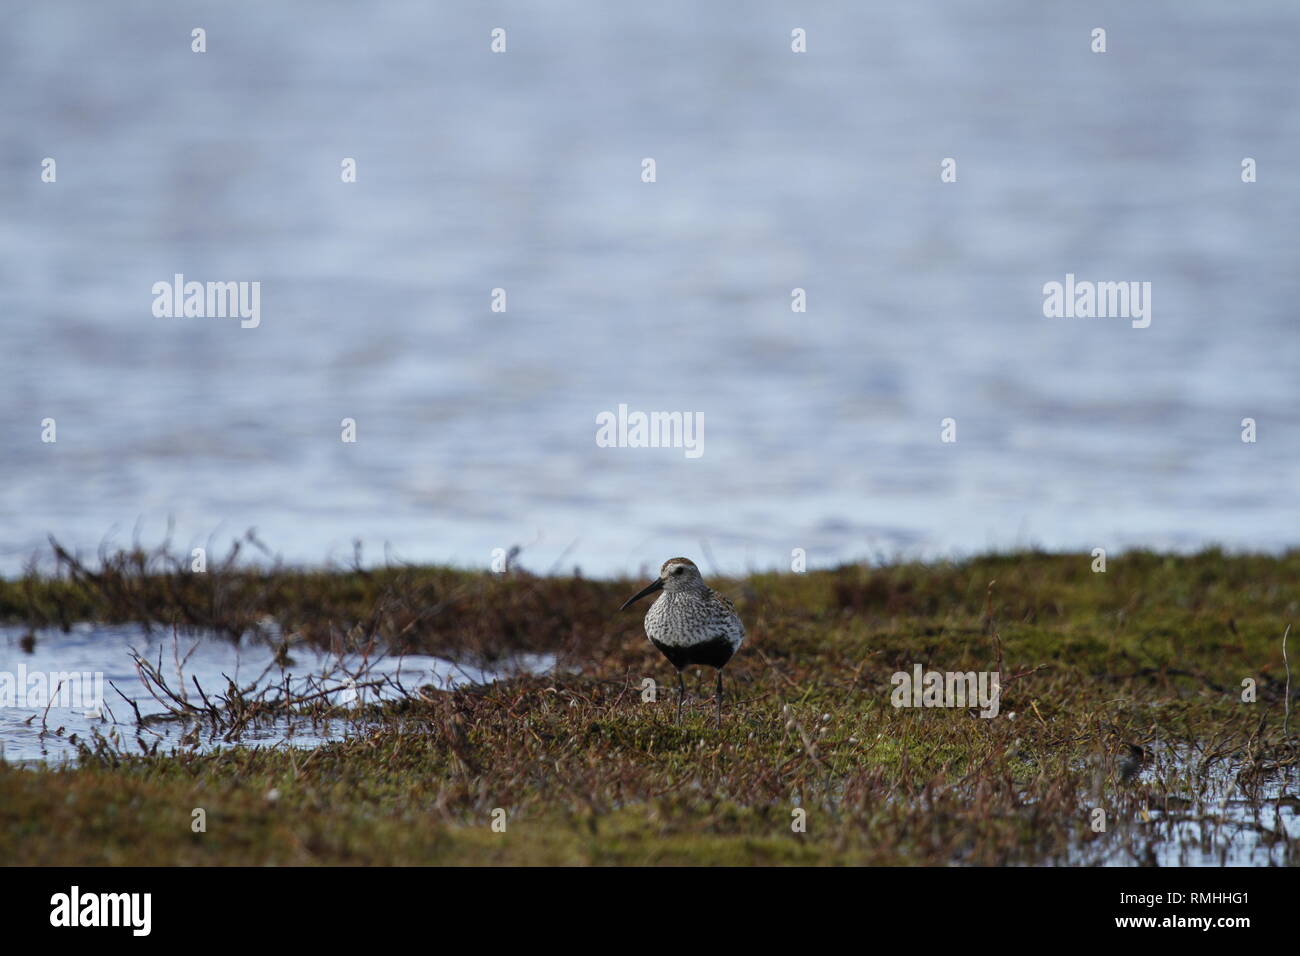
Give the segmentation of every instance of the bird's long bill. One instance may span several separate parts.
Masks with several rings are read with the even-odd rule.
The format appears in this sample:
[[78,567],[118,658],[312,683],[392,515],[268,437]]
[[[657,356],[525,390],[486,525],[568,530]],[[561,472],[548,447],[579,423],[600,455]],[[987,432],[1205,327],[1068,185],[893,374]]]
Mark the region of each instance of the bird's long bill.
[[623,610],[640,599],[663,588],[664,584],[662,578],[656,580],[645,588],[629,599],[620,607],[620,611]]

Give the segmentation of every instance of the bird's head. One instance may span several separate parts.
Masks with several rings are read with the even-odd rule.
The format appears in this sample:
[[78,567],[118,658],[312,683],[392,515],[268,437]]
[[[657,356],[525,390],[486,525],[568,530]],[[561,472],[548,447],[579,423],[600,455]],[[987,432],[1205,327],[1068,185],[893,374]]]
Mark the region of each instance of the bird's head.
[[665,562],[661,568],[660,577],[665,590],[673,591],[697,589],[703,585],[702,577],[696,565],[689,559],[682,557],[675,557]]
[[619,610],[623,610],[641,598],[660,590],[672,592],[695,590],[703,587],[703,581],[697,566],[689,559],[682,557],[674,557],[665,562],[661,568],[660,577],[624,603]]

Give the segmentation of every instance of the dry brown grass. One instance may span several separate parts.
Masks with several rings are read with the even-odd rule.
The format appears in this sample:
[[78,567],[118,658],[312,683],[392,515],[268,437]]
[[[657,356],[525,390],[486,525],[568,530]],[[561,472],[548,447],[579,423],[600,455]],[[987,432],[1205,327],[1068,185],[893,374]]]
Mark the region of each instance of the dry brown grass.
[[[204,577],[157,564],[157,557],[121,557],[90,569],[66,559],[59,576],[0,585],[0,614],[38,626],[71,614],[251,634],[267,616],[295,638],[325,647],[370,643],[482,661],[531,650],[557,654],[559,671],[393,703],[377,712],[348,740],[307,752],[244,749],[141,758],[90,750],[77,770],[0,770],[0,853],[34,862],[247,863],[742,863],[1009,864],[1207,859],[1258,844],[1254,862],[1295,863],[1298,851],[1278,815],[1295,813],[1296,749],[1282,734],[1285,677],[1279,640],[1297,608],[1300,555],[1231,557],[1213,551],[1186,558],[1137,553],[1111,561],[1108,574],[1091,574],[1088,556],[1008,555],[952,564],[864,567],[713,583],[736,600],[750,637],[727,671],[729,696],[722,731],[714,731],[703,685],[681,728],[671,724],[671,695],[644,703],[642,679],[669,686],[672,671],[640,634],[640,614],[614,610],[639,584],[418,568],[325,572],[222,567]],[[916,663],[940,670],[1002,670],[1001,716],[988,721],[965,709],[894,709],[889,678]],[[1116,769],[1129,744],[1141,744],[1153,757],[1128,784]],[[190,833],[190,811],[200,805],[210,811],[207,834]],[[1258,684],[1257,702],[1240,700],[1245,677]],[[806,833],[791,830],[796,807],[807,813]],[[496,808],[506,811],[506,833],[490,829]],[[1096,809],[1106,813],[1106,831],[1093,830]]]

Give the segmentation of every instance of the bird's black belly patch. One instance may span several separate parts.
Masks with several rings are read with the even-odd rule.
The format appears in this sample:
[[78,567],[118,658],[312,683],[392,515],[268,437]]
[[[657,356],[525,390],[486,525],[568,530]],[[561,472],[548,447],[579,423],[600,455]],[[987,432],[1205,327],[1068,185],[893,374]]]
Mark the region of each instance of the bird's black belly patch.
[[718,637],[709,640],[686,646],[669,645],[652,640],[653,644],[665,655],[675,668],[679,670],[692,665],[700,665],[721,668],[727,663],[735,651],[732,645],[726,638]]

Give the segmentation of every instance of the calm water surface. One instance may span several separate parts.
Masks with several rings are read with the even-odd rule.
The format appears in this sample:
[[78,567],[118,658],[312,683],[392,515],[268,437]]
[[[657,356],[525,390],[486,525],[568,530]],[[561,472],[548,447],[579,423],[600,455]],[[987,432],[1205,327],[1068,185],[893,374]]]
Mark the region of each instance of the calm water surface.
[[[1035,2],[843,4],[792,16],[786,4],[479,4],[259,2],[117,5],[78,1],[13,7],[0,40],[0,572],[13,573],[51,534],[80,549],[160,540],[172,519],[178,546],[223,545],[250,527],[289,561],[316,563],[349,557],[358,538],[368,557],[485,565],[494,549],[523,545],[525,566],[579,565],[589,574],[622,574],[707,544],[720,570],[786,566],[795,547],[814,565],[879,554],[952,555],[1000,547],[1278,548],[1294,544],[1299,526],[1300,192],[1289,169],[1300,152],[1299,5],[1285,2],[1054,5]],[[261,281],[261,327],[241,330],[233,319],[155,319],[151,286],[179,272],[191,279]],[[1152,324],[1042,317],[1042,285],[1070,271],[1082,279],[1152,282]],[[618,407],[703,413],[705,450],[597,448],[595,417]],[[1087,36],[1099,24],[1108,28],[1110,53],[1091,54]],[[489,31],[508,28],[508,54],[488,53]],[[808,30],[809,53],[789,52],[791,27]],[[958,183],[938,183],[942,158],[958,159]],[[189,52],[193,26],[208,29],[208,53]],[[358,183],[340,183],[342,157],[358,160]],[[1257,159],[1259,182],[1240,182],[1242,157]],[[359,423],[356,445],[338,440],[343,417]],[[1239,441],[1242,418],[1258,421],[1258,443]],[[640,182],[642,157],[657,159],[658,182]],[[938,441],[943,418],[957,419],[957,443]],[[794,287],[807,289],[808,313],[790,312]],[[43,418],[57,420],[57,444],[39,441]],[[45,156],[57,159],[57,183],[38,179]],[[488,310],[496,287],[508,290],[508,312]]]

